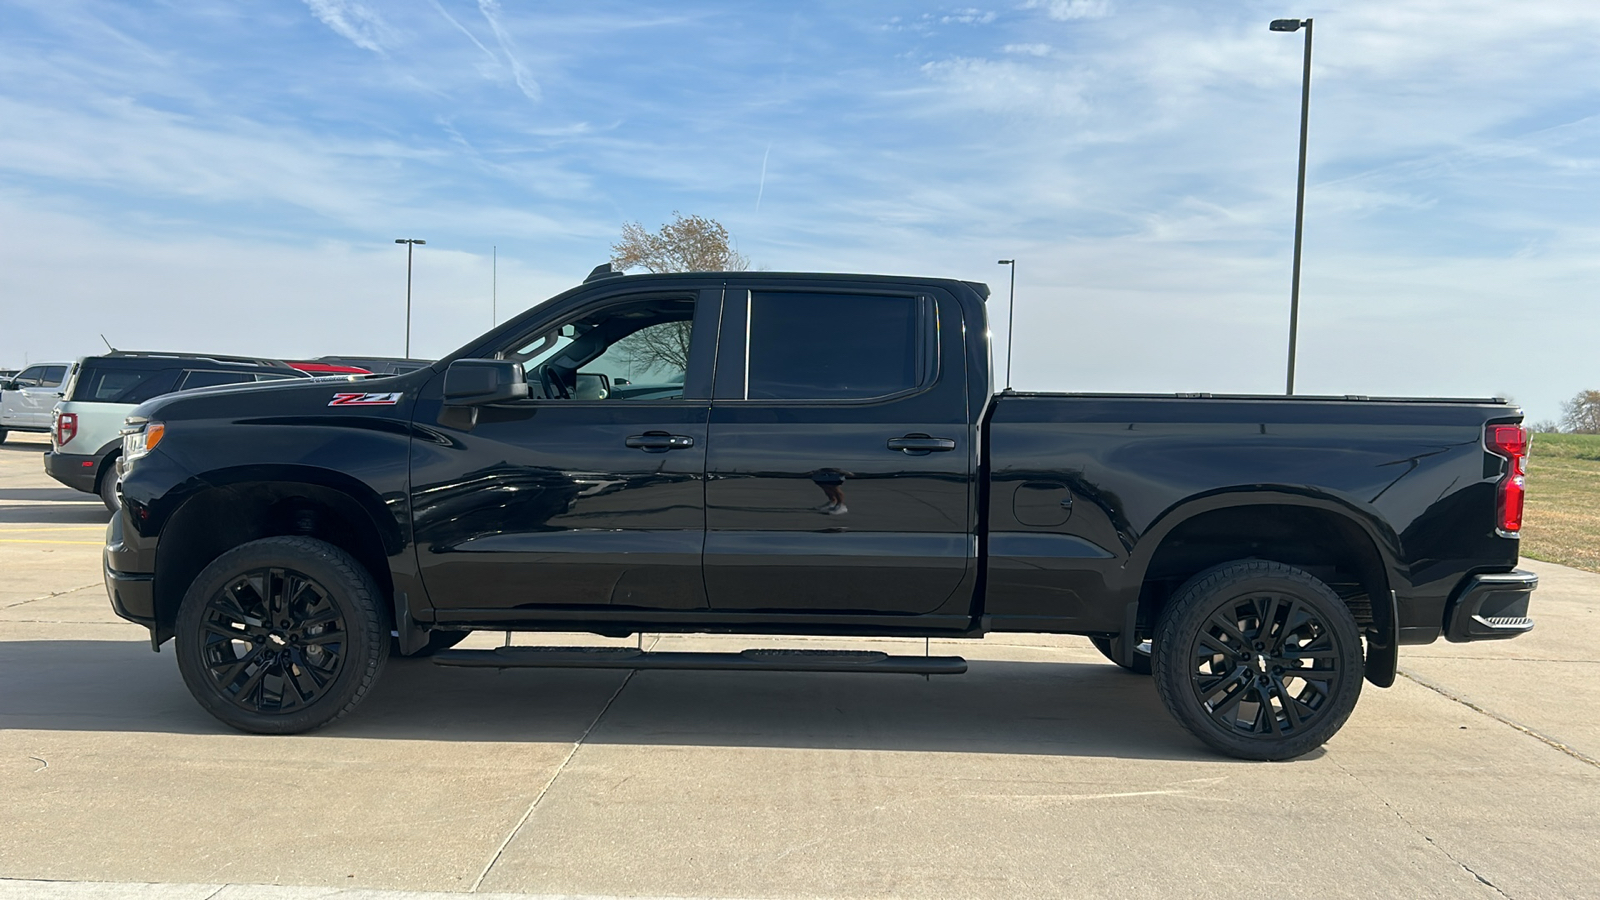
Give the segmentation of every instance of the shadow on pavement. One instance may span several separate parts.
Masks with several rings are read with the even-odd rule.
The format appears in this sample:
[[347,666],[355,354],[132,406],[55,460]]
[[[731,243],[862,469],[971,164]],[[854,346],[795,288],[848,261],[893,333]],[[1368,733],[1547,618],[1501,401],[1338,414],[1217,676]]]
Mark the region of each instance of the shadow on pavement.
[[0,506],[0,524],[58,525],[63,524],[107,524],[111,515],[97,500],[92,505],[63,505],[7,507]]
[[[1219,761],[1171,721],[1148,678],[1130,675],[1107,664],[975,660],[968,675],[934,677],[808,673],[641,672],[632,678],[587,739],[592,744],[965,752]],[[576,741],[617,691],[625,672],[588,670],[494,670],[443,668],[421,660],[392,660],[372,695],[348,718],[321,732],[319,736],[370,739],[517,742]],[[0,729],[228,734],[233,732],[200,709],[181,682],[169,644],[158,656],[142,641],[0,641]]]
[[13,500],[36,501],[76,501],[95,500],[95,496],[64,487],[45,487],[43,488],[0,488],[0,501]]

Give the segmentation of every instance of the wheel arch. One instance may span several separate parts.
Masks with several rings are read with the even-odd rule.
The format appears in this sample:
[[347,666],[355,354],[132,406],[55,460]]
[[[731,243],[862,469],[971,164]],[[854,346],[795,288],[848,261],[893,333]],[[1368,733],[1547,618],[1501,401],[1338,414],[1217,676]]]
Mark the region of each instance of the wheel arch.
[[163,525],[155,564],[154,599],[158,642],[169,636],[185,591],[204,567],[231,548],[265,537],[299,535],[320,539],[351,554],[369,573],[386,597],[392,596],[393,582],[389,559],[406,545],[398,523],[374,490],[342,473],[302,466],[256,466],[207,473],[200,481],[206,486],[188,495]]
[[1162,609],[1187,580],[1213,566],[1238,559],[1266,559],[1303,569],[1328,584],[1348,604],[1370,646],[1369,678],[1380,687],[1393,682],[1397,537],[1378,516],[1334,495],[1303,490],[1250,490],[1217,491],[1168,508],[1145,534],[1128,563],[1140,586],[1136,619],[1139,634],[1151,634]]

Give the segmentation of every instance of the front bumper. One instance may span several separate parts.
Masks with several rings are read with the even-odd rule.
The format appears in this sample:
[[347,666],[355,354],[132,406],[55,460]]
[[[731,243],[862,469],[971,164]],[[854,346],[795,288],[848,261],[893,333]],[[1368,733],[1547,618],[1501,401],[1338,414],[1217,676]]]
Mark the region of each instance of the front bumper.
[[125,565],[137,561],[138,555],[129,552],[123,541],[122,515],[119,511],[107,526],[106,545],[103,554],[103,575],[108,595],[114,612],[122,618],[153,629],[156,623],[153,587],[153,573],[118,570],[115,565]]
[[1530,631],[1535,623],[1527,616],[1530,597],[1538,582],[1538,575],[1522,570],[1506,573],[1482,574],[1469,577],[1447,610],[1445,620],[1445,637],[1452,642],[1511,639]]
[[44,453],[44,468],[48,475],[66,486],[88,493],[96,493],[97,481],[102,464],[98,457],[91,455],[66,454],[54,451]]

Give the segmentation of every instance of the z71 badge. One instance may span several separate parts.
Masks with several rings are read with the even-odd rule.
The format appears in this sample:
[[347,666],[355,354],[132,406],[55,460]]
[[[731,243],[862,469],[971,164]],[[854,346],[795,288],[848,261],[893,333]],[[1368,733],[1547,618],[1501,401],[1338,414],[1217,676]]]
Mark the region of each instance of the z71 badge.
[[327,406],[360,406],[393,405],[398,404],[403,392],[391,392],[389,393],[336,393]]

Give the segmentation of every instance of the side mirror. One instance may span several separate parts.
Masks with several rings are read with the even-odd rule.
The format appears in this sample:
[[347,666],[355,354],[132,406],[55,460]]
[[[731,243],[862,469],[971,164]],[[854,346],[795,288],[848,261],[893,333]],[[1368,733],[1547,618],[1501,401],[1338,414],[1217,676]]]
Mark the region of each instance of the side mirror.
[[14,391],[18,389],[17,385],[15,381],[0,381],[0,391]]
[[461,359],[451,363],[445,374],[444,389],[444,403],[453,406],[473,406],[525,398],[528,394],[528,389],[520,363],[513,360]]
[[610,377],[602,373],[578,373],[575,375],[576,383],[574,394],[574,399],[583,400],[603,400],[609,398],[611,390]]

